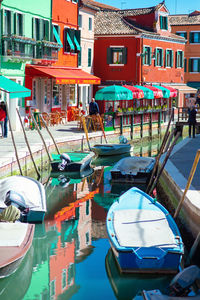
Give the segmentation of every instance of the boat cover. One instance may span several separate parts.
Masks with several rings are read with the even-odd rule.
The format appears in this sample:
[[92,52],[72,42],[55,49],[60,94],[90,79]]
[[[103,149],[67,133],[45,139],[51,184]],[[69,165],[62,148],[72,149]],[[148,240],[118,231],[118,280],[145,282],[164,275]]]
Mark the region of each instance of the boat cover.
[[116,164],[112,170],[112,172],[120,171],[122,175],[130,174],[135,175],[137,175],[138,172],[146,172],[150,169],[151,170],[155,161],[155,159],[154,158],[146,157],[139,157],[133,156],[135,157],[127,157],[122,159],[117,163]]
[[[4,179],[0,180],[0,192],[1,190],[0,197],[0,207],[3,208],[7,207],[5,203],[4,202],[6,198],[6,195],[9,190],[12,190],[20,194],[24,197],[27,207],[36,208],[41,208],[43,205],[43,209],[45,209],[45,205],[44,196],[41,191],[39,187],[39,182],[38,184],[33,180],[29,178],[22,176],[11,176]],[[42,203],[40,202],[43,201]]]
[[0,222],[0,244],[1,248],[3,246],[7,247],[8,246],[20,246],[24,240],[25,237],[27,232],[28,227],[28,223],[17,223]]
[[173,233],[169,226],[167,219],[162,211],[151,210],[129,209],[122,210],[116,210],[114,213],[114,226],[115,234],[121,247],[173,247],[177,246],[177,244]]

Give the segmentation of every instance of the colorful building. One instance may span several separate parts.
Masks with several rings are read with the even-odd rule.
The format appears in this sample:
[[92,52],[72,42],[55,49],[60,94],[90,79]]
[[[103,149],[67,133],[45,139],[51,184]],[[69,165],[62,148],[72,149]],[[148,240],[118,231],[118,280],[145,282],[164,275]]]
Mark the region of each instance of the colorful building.
[[102,82],[102,86],[113,84],[137,84],[142,85],[146,84],[167,85],[180,89],[179,98],[177,105],[180,106],[183,104],[184,93],[182,93],[181,87],[185,86],[184,81],[184,62],[185,40],[183,37],[173,34],[168,20],[169,12],[163,1],[156,6],[147,8],[138,9],[116,10],[111,11],[105,10],[98,11],[95,17],[95,42],[94,70],[95,74],[101,78]]
[[172,28],[172,32],[185,38],[186,40],[185,50],[184,71],[185,71],[184,78],[185,83],[190,87],[195,89],[194,90],[190,89],[188,92],[188,97],[190,93],[195,93],[196,89],[200,89],[200,11],[195,11],[189,14],[175,15],[169,16],[169,20]]

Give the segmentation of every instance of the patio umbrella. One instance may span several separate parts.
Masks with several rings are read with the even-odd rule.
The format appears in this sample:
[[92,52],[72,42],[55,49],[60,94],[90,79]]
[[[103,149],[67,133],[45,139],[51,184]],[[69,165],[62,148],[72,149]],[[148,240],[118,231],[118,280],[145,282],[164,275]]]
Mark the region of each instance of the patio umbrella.
[[133,86],[127,85],[122,86],[130,90],[130,92],[131,90],[133,94],[133,98],[136,99],[140,99],[144,98],[144,92],[140,89],[137,88]]
[[144,95],[144,99],[154,99],[154,96],[153,91],[148,88],[147,88],[143,86],[135,85],[133,86],[143,91]]
[[145,87],[153,91],[154,97],[155,99],[162,98],[163,98],[163,94],[162,90],[154,86],[145,85],[144,87]]
[[161,90],[162,90],[163,96],[163,98],[169,98],[170,97],[170,93],[169,89],[166,88],[162,86],[153,85],[153,87],[155,87]]
[[163,87],[169,90],[170,92],[170,97],[177,97],[178,92],[176,91],[178,90],[172,87],[162,85],[162,87]]
[[133,99],[133,95],[131,91],[128,89],[122,86],[114,85],[100,89],[95,95],[95,100],[108,100],[106,101],[115,100],[131,100]]

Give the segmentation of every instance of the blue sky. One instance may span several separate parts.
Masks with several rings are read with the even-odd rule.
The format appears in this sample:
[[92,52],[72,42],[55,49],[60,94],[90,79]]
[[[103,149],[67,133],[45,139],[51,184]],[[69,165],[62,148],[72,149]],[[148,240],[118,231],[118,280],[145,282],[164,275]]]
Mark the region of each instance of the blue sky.
[[[171,15],[172,14],[187,14],[195,10],[200,10],[200,1],[198,0],[189,0],[191,1],[185,0],[166,0],[165,3]],[[142,8],[154,6],[163,1],[161,0],[133,0],[96,0],[99,2],[109,5],[114,6],[120,9],[135,8]]]

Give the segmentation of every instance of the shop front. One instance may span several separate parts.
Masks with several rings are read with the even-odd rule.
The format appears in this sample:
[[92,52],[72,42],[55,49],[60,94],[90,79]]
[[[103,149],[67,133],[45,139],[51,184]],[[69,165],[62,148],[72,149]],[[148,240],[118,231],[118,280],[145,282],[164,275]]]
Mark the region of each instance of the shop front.
[[25,75],[26,73],[26,86],[32,90],[32,97],[26,101],[26,107],[28,113],[30,108],[37,108],[41,112],[48,112],[59,111],[63,110],[67,112],[69,122],[73,117],[73,109],[78,106],[78,86],[88,84],[92,85],[95,84],[100,84],[100,78],[96,77],[77,68],[52,67],[29,65],[27,65]]

